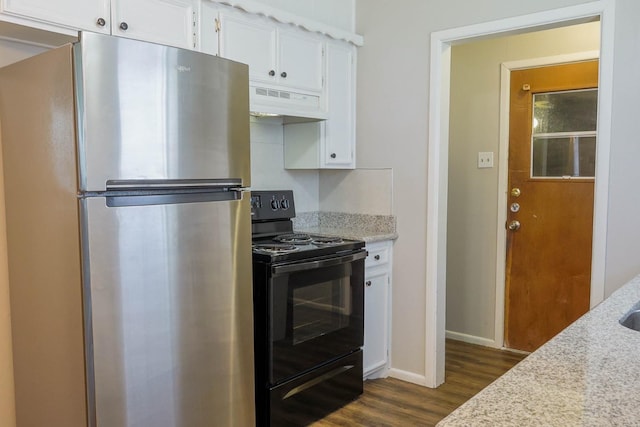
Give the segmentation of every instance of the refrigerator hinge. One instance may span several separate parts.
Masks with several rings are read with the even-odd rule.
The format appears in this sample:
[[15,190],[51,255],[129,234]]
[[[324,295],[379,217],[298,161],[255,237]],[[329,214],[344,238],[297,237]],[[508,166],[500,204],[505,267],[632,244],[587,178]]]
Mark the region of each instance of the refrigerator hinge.
[[192,14],[192,18],[193,44],[193,45],[194,50],[197,46],[197,16],[195,10]]

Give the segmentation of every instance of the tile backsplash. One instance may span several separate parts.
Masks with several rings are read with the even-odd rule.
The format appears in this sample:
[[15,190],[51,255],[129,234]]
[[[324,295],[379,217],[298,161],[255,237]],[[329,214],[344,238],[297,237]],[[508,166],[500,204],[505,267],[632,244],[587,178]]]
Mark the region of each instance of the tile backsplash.
[[284,165],[283,134],[283,128],[281,120],[272,118],[266,119],[256,119],[252,117],[250,126],[251,136],[251,166],[252,182],[251,189],[256,190],[277,190],[290,189],[294,192],[296,211],[319,211],[319,170],[285,170]]

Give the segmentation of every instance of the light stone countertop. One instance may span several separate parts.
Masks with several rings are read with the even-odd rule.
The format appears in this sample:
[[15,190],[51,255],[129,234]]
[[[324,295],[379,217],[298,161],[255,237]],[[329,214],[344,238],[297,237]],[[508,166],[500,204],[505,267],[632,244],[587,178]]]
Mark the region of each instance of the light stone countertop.
[[374,215],[328,212],[306,212],[304,213],[298,213],[293,220],[295,231],[324,236],[337,236],[348,239],[363,240],[366,242],[371,242],[387,240],[395,240],[399,236],[396,232],[396,220],[394,216],[388,215]]
[[640,333],[620,325],[619,320],[640,298],[640,276],[638,276],[526,358],[439,423],[438,427],[463,426],[594,426],[640,426]]

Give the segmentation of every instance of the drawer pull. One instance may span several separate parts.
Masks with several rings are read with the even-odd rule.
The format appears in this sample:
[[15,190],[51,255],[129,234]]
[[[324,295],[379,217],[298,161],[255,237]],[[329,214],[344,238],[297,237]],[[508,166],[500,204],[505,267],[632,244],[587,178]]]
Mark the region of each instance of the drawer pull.
[[380,255],[375,255],[374,258],[376,261],[380,260]]

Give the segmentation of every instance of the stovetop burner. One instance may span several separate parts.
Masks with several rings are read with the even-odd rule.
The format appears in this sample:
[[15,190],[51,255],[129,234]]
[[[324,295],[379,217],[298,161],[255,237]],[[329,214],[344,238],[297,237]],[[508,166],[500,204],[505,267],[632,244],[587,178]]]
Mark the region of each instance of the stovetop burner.
[[257,251],[270,254],[284,254],[294,252],[300,249],[293,244],[275,243],[265,243],[263,244],[254,244],[253,247],[254,251]]
[[313,241],[310,235],[305,233],[290,233],[288,234],[284,234],[276,236],[273,240],[284,243],[299,244],[306,244]]
[[312,238],[311,243],[318,245],[326,245],[339,244],[344,242],[344,240],[340,237],[328,237],[316,236]]

